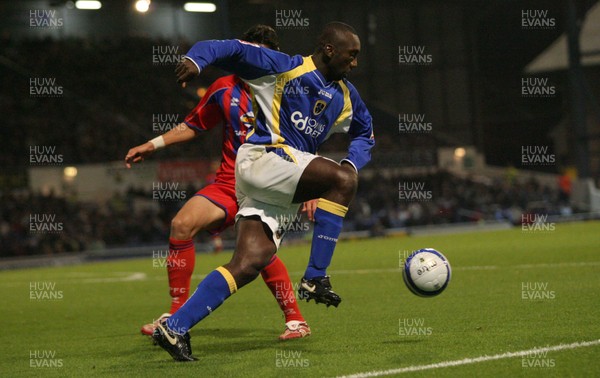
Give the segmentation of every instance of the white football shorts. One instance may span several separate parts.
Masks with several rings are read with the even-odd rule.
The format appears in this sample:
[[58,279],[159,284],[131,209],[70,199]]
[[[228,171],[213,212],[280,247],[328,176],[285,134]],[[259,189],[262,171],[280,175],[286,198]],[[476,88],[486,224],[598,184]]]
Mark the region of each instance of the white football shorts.
[[239,206],[236,221],[243,216],[258,216],[271,230],[273,234],[273,239],[278,249],[284,235],[287,224],[297,214],[300,204],[292,204],[293,198],[300,178],[304,170],[317,155],[300,151],[288,146],[281,148],[276,148],[245,143],[238,150],[235,167],[236,187],[236,194]]

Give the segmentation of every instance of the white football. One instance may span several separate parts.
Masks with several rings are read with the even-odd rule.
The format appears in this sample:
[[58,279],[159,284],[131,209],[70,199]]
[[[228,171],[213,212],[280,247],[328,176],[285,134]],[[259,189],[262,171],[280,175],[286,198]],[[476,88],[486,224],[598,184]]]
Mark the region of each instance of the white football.
[[446,289],[451,277],[451,267],[448,261],[443,254],[436,250],[431,248],[425,248],[413,252],[406,260],[404,265],[403,274],[404,282],[411,292],[419,296],[426,297],[430,297],[438,295]]

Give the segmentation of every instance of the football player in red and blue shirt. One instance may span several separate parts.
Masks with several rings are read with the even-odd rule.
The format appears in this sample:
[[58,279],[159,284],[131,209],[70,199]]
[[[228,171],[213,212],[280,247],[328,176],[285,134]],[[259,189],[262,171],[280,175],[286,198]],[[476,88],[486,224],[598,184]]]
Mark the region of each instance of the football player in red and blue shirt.
[[[125,159],[128,168],[134,163],[140,162],[158,148],[177,143],[187,142],[203,132],[223,124],[222,162],[217,171],[215,181],[197,192],[182,208],[172,221],[167,264],[171,299],[171,311],[162,315],[159,320],[167,318],[181,307],[189,296],[190,283],[195,263],[195,250],[193,238],[199,231],[206,230],[215,235],[234,224],[238,206],[236,197],[234,168],[237,150],[245,141],[246,136],[252,126],[254,116],[248,86],[236,76],[230,75],[216,80],[209,88],[200,102],[181,124],[161,136],[130,150]],[[282,261],[275,254],[269,265],[261,271],[261,275],[277,300],[286,320],[286,329],[279,339],[283,340],[304,337],[310,335],[310,330],[299,310],[287,270]],[[278,50],[278,40],[274,29],[264,25],[257,25],[246,32],[243,40],[263,45],[269,48]],[[142,326],[142,334],[152,335],[157,322]],[[317,208],[314,202],[305,206],[309,212]]]

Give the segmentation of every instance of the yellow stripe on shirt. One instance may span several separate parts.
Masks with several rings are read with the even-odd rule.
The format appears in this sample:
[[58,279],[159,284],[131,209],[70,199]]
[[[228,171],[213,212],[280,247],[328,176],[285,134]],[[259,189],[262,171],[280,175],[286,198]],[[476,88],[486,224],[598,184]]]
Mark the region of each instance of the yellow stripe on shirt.
[[252,129],[248,133],[245,138],[246,142],[250,136],[253,135],[256,129],[256,120],[257,110],[259,109],[258,104],[256,100],[256,98],[254,94],[254,91],[251,86],[247,85],[247,88],[249,88],[249,97],[251,100],[253,112],[255,116],[252,123]]
[[351,120],[352,112],[352,106],[350,98],[350,92],[347,86],[341,79],[338,83],[343,91],[344,99],[344,103],[342,111],[334,123],[333,128],[337,126],[342,122],[347,121],[349,126],[349,121]]
[[282,73],[276,77],[273,99],[272,106],[273,132],[278,138],[275,143],[278,144],[282,143],[286,140],[281,136],[280,125],[280,107],[285,87],[290,81],[316,69],[316,67],[311,57],[303,57],[303,63],[299,66],[289,71]]

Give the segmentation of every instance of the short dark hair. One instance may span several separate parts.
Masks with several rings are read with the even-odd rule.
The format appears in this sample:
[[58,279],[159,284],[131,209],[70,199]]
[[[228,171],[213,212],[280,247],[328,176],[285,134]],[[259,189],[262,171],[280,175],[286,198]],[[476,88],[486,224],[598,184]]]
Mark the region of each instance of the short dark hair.
[[275,50],[279,50],[279,38],[276,32],[272,27],[263,24],[259,24],[252,27],[245,32],[241,39],[248,42],[259,44],[264,44],[269,48]]
[[337,21],[329,23],[325,25],[320,34],[317,40],[316,52],[322,50],[326,44],[330,44],[334,42],[340,33],[347,32],[357,35],[356,30],[351,26],[345,23]]

